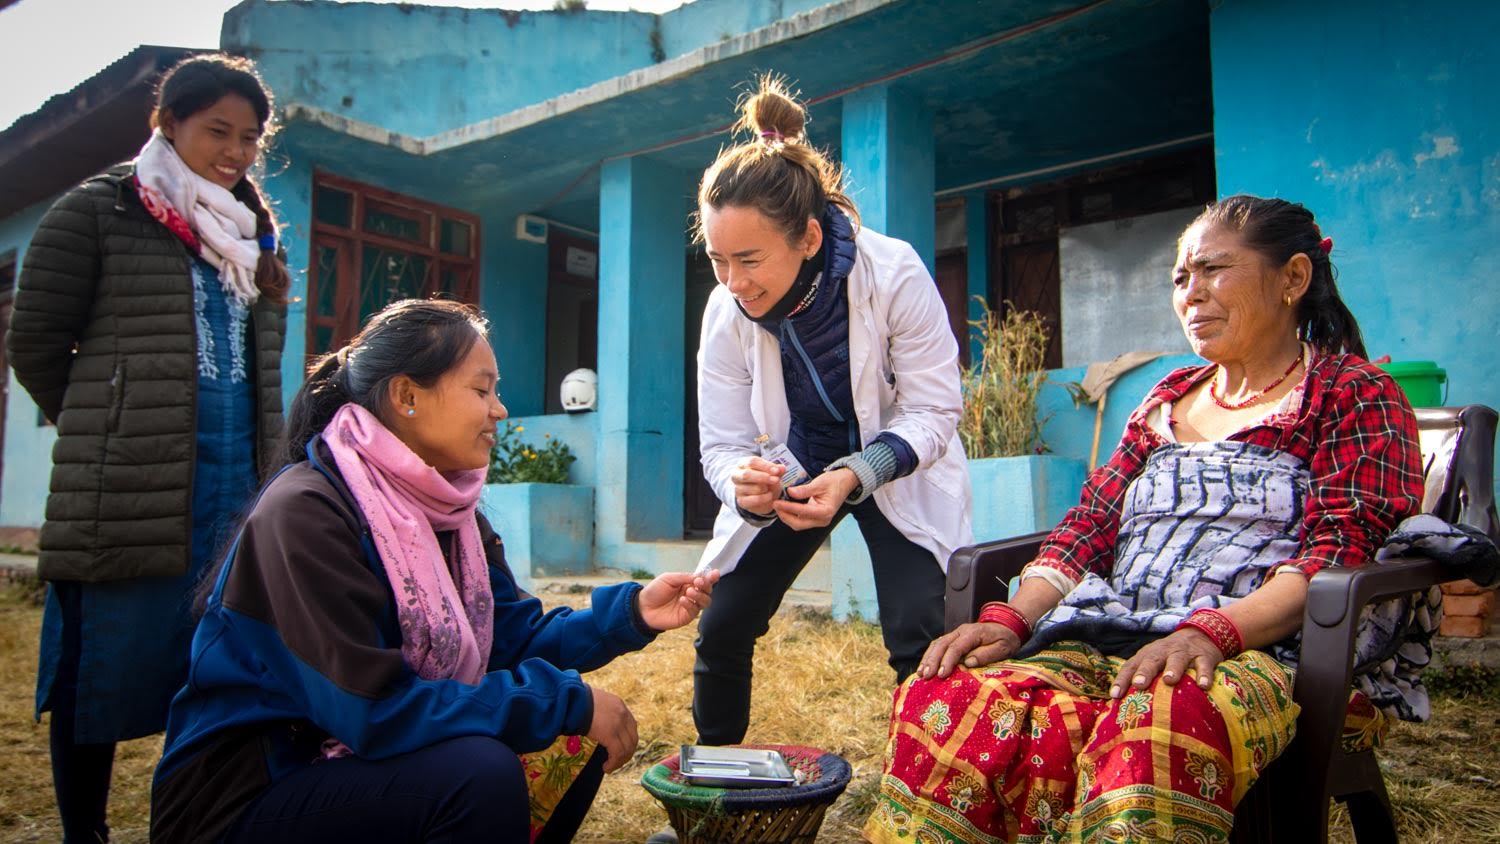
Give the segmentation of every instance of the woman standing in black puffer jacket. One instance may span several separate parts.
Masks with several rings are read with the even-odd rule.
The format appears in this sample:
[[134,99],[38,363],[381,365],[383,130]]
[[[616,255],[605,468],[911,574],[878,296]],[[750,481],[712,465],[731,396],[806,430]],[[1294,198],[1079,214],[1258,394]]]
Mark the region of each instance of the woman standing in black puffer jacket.
[[276,224],[250,175],[269,129],[272,99],[248,60],[207,54],[184,60],[164,76],[152,118],[153,134],[135,160],[94,177],[63,195],[42,219],[24,259],[7,346],[17,378],[57,429],[50,489],[40,540],[39,575],[49,582],[38,673],[37,712],[49,711],[53,773],[65,842],[108,840],[105,810],[116,742],[162,731],[171,698],[184,682],[193,627],[191,595],[197,580],[259,484],[281,430],[281,367],[288,274],[276,251]]

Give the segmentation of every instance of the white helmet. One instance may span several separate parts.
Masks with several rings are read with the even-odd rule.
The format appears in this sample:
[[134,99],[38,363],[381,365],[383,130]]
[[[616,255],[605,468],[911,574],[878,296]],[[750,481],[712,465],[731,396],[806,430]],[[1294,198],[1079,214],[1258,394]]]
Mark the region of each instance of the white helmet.
[[581,368],[568,373],[562,380],[560,390],[561,403],[564,410],[570,413],[596,410],[597,377],[593,369]]

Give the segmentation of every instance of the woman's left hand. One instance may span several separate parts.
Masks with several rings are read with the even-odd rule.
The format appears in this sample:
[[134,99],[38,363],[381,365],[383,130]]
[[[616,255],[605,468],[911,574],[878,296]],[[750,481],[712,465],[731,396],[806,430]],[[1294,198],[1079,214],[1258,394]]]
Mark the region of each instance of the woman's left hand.
[[858,477],[849,469],[841,468],[820,475],[808,483],[788,488],[787,495],[794,500],[779,500],[774,502],[773,506],[780,520],[796,531],[827,526],[859,484]]
[[710,604],[712,591],[720,576],[720,571],[712,570],[703,575],[698,575],[688,572],[670,572],[657,576],[639,592],[638,605],[643,619],[654,630],[665,631],[682,627],[698,616],[700,612]]
[[1200,688],[1206,689],[1211,685],[1215,668],[1225,657],[1206,635],[1194,629],[1181,629],[1140,649],[1135,655],[1125,662],[1117,673],[1110,691],[1110,697],[1118,699],[1132,689],[1149,688],[1159,674],[1168,686],[1174,685],[1183,678],[1188,667],[1194,670]]

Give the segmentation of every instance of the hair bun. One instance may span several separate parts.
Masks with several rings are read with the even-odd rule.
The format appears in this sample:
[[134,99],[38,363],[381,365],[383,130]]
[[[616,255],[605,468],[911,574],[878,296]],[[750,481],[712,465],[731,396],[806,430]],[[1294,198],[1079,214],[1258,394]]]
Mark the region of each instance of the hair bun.
[[739,108],[740,116],[734,131],[748,131],[759,139],[770,141],[789,141],[803,138],[807,116],[806,109],[796,100],[796,93],[789,89],[784,77],[768,73],[757,79],[757,91],[742,98]]

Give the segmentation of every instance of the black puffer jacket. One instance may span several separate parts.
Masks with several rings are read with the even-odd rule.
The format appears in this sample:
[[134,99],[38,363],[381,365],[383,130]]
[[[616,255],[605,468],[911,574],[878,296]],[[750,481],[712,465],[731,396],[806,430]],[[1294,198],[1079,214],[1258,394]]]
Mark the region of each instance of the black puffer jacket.
[[[95,177],[61,197],[43,218],[24,258],[7,343],[15,375],[58,430],[46,517],[40,536],[39,575],[48,580],[96,581],[183,574],[190,564],[197,379],[194,291],[186,247],[143,208],[132,186],[130,167],[121,166]],[[251,309],[257,401],[257,463],[264,468],[280,433],[282,412],[280,364],[285,331],[285,306],[261,297]]]

